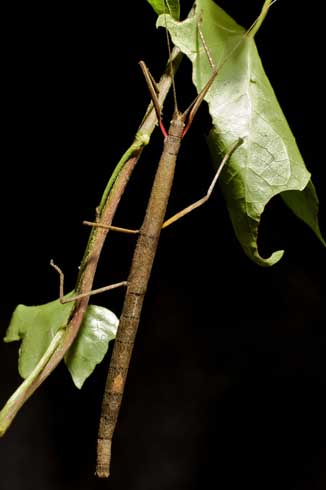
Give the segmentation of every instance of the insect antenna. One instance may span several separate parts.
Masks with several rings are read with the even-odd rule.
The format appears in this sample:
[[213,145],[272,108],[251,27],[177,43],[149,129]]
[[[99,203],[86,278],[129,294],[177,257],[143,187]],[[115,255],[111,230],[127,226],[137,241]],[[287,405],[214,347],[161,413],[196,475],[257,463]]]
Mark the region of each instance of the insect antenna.
[[[170,63],[169,61],[170,69],[170,74],[172,82],[172,87],[174,106],[174,113],[179,113],[178,108],[176,90],[174,76],[174,72],[172,62],[172,58],[171,53],[172,53],[170,36],[168,31],[166,17],[165,18],[165,29],[167,45],[169,57]],[[167,0],[164,0],[165,7],[166,9],[166,13],[169,13],[171,16],[171,11],[170,7],[167,2]]]

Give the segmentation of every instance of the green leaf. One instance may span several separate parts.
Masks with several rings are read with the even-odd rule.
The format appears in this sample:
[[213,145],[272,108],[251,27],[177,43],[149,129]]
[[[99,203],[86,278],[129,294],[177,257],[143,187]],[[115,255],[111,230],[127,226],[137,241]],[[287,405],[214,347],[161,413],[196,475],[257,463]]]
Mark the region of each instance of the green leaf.
[[147,0],[157,14],[160,15],[166,13],[170,14],[174,19],[178,20],[180,16],[180,4],[179,0]]
[[109,341],[115,338],[119,322],[117,317],[109,310],[103,307],[91,305],[88,308],[81,327],[74,343],[65,356],[65,361],[76,387],[81,388],[84,382],[90,375],[98,364],[102,361],[108,349]]
[[18,305],[13,313],[4,341],[9,342],[20,340],[22,341],[19,351],[19,356],[18,367],[19,373],[24,379],[28,377],[40,360],[58,331],[66,325],[73,307],[75,303],[67,303],[62,305],[58,299],[47,304],[36,306],[32,306]]
[[[59,329],[65,327],[74,306],[74,302],[63,304],[56,300],[43,305],[33,306],[18,305],[12,316],[4,341],[9,342],[20,340],[22,341],[19,351],[18,371],[25,380],[36,367],[52,341]],[[102,307],[90,305],[87,311],[75,341],[65,356],[65,362],[76,386],[80,388],[85,380],[93,371],[96,365],[101,362],[108,348],[109,341],[115,338],[118,324],[118,319],[112,312]],[[66,296],[73,296],[73,292]]]
[[281,196],[286,204],[297,216],[299,218],[307,224],[315,233],[324,246],[326,246],[326,243],[322,235],[319,227],[318,218],[319,201],[316,192],[315,188],[311,180],[306,187],[302,192],[294,191],[286,191],[281,194]]
[[251,259],[263,266],[274,265],[281,257],[284,251],[277,251],[267,258],[260,257],[257,242],[259,225],[264,208],[271,198],[280,192],[286,203],[300,219],[305,221],[323,242],[318,225],[318,200],[306,168],[293,136],[271,86],[264,72],[253,37],[249,34],[211,0],[197,0],[195,16],[182,22],[177,22],[169,16],[161,16],[158,20],[158,25],[167,26],[174,42],[189,58],[193,65],[193,81],[199,93],[213,72],[198,32],[198,19],[202,18],[201,29],[213,59],[220,68],[218,75],[204,99],[208,102],[213,124],[208,140],[214,164],[219,165],[221,156],[241,137],[245,141],[234,153],[221,174],[220,182],[235,233],[245,252]]

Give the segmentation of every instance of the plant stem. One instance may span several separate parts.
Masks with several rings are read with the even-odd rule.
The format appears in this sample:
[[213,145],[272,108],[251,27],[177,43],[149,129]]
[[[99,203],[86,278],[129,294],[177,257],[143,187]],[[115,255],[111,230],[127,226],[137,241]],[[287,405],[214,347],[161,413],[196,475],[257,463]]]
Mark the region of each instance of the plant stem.
[[[52,341],[51,345],[29,378],[22,383],[9,400],[1,412],[0,436],[2,436],[20,409],[27,400],[51,373],[63,358],[75,339],[81,325],[88,306],[89,297],[87,296],[76,301],[72,314],[64,331]],[[157,119],[152,104],[150,104],[135,137],[134,141],[122,157],[115,169],[106,187],[97,212],[97,224],[110,225],[130,177],[141,155],[143,148],[148,144],[151,135],[157,123]],[[82,294],[91,291],[95,274],[102,249],[109,229],[99,226],[92,228],[81,265],[75,288],[76,294]],[[172,81],[168,62],[167,67],[158,84],[160,105],[162,105],[171,86]],[[182,57],[181,51],[175,47],[171,55],[173,66],[177,69]]]
[[271,6],[276,0],[265,0],[265,1],[260,14],[252,29],[250,30],[249,35],[250,37],[254,38],[254,37],[260,28],[267,14],[269,9]]
[[16,414],[24,402],[25,401],[26,393],[32,384],[44,368],[59,345],[60,341],[64,334],[64,329],[60,329],[56,334],[45,352],[38,363],[30,374],[16,390],[8,400],[0,413],[0,437],[3,436],[10,425]]

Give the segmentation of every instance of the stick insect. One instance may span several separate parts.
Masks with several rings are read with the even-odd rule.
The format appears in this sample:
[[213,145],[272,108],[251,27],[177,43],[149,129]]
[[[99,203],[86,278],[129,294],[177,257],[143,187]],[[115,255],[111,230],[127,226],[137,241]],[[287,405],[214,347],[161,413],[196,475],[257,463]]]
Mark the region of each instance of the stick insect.
[[[167,220],[164,219],[172,186],[176,163],[182,140],[188,131],[197,112],[205,96],[219,72],[218,68],[213,63],[199,25],[198,28],[202,42],[208,57],[212,65],[212,74],[201,92],[184,112],[180,112],[178,108],[175,85],[172,85],[174,104],[174,115],[167,131],[162,120],[161,110],[157,97],[154,80],[144,62],[140,61],[140,66],[144,75],[164,138],[163,151],[158,166],[154,180],[143,223],[138,233],[138,238],[132,261],[130,272],[127,281],[127,288],[110,364],[102,405],[102,410],[99,427],[97,447],[97,464],[96,473],[100,478],[109,477],[112,440],[118,417],[124,391],[127,375],[143,304],[160,235],[162,229],[168,226],[206,202],[212,193],[221,171],[231,156],[242,143],[241,139],[237,140],[223,158],[205,196]],[[166,29],[168,49],[171,53],[169,37]]]
[[[178,108],[175,84],[172,85],[174,104],[174,115],[167,131],[162,120],[161,109],[157,95],[155,82],[144,62],[139,63],[148,86],[160,128],[164,137],[164,145],[154,180],[143,223],[139,230],[134,231],[138,236],[129,274],[127,281],[84,294],[83,296],[105,291],[122,285],[126,286],[126,292],[117,334],[115,341],[108,374],[102,405],[97,444],[97,461],[96,474],[101,478],[107,478],[110,473],[111,450],[112,440],[118,418],[134,344],[139,323],[144,299],[148,284],[162,228],[166,227],[205,203],[211,195],[222,170],[232,155],[243,142],[241,138],[235,141],[222,160],[205,196],[165,221],[165,215],[172,186],[176,163],[182,140],[188,131],[199,108],[222,66],[238,47],[241,41],[235,45],[222,62],[217,68],[214,63],[202,34],[199,21],[198,31],[202,44],[212,67],[212,74],[200,93],[184,112],[180,112]],[[102,223],[83,222],[89,225],[107,227]],[[169,35],[166,28],[168,50],[171,55]],[[254,28],[256,20],[244,35],[245,36]],[[131,231],[110,226],[109,228],[119,231]],[[63,285],[61,281],[60,297],[63,297]],[[73,301],[80,296],[68,300]],[[61,273],[59,269],[52,264]]]

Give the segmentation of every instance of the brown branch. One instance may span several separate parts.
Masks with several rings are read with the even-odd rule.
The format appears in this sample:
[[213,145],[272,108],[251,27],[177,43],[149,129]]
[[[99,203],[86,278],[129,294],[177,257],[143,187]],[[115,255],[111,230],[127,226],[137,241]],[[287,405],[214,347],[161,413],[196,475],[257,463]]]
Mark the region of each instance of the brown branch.
[[[81,272],[75,289],[80,295],[91,290],[97,266],[104,243],[109,230],[103,227],[94,227],[91,232],[88,246],[83,260],[81,266]],[[133,155],[123,167],[117,178],[106,202],[102,210],[98,223],[110,226],[121,198],[131,175],[142,153],[143,147],[135,150]],[[41,384],[57,365],[71,345],[77,334],[86,311],[89,300],[89,296],[77,301],[65,335],[60,346],[36,381],[37,387]],[[156,126],[157,119],[151,103],[139,128],[138,133],[151,134]],[[167,67],[158,85],[159,93],[159,102],[162,105],[171,86],[172,80],[170,72],[170,63],[168,62]],[[173,64],[176,70],[181,60],[182,55],[178,48],[174,48],[171,56]]]
[[[146,137],[143,144],[139,146],[139,135],[147,135],[147,142],[157,123],[157,119],[152,104],[150,104],[139,128],[134,142],[132,146],[130,155],[117,174],[112,188],[107,193],[107,187],[104,193],[105,199],[102,198],[97,223],[104,226],[97,226],[92,228],[77,280],[75,290],[79,295],[83,295],[92,289],[95,274],[102,249],[111,224],[121,198],[131,175],[140,157],[145,144]],[[87,309],[89,299],[88,295],[77,300],[64,334],[61,338],[58,346],[54,351],[44,368],[26,388],[15,395],[9,411],[6,415],[6,428],[8,427],[21,407],[50,374],[64,357],[77,335]],[[159,91],[159,101],[162,106],[172,82],[169,63],[158,85]],[[182,56],[179,49],[174,48],[171,57],[176,71]],[[3,435],[4,431],[0,435]]]

